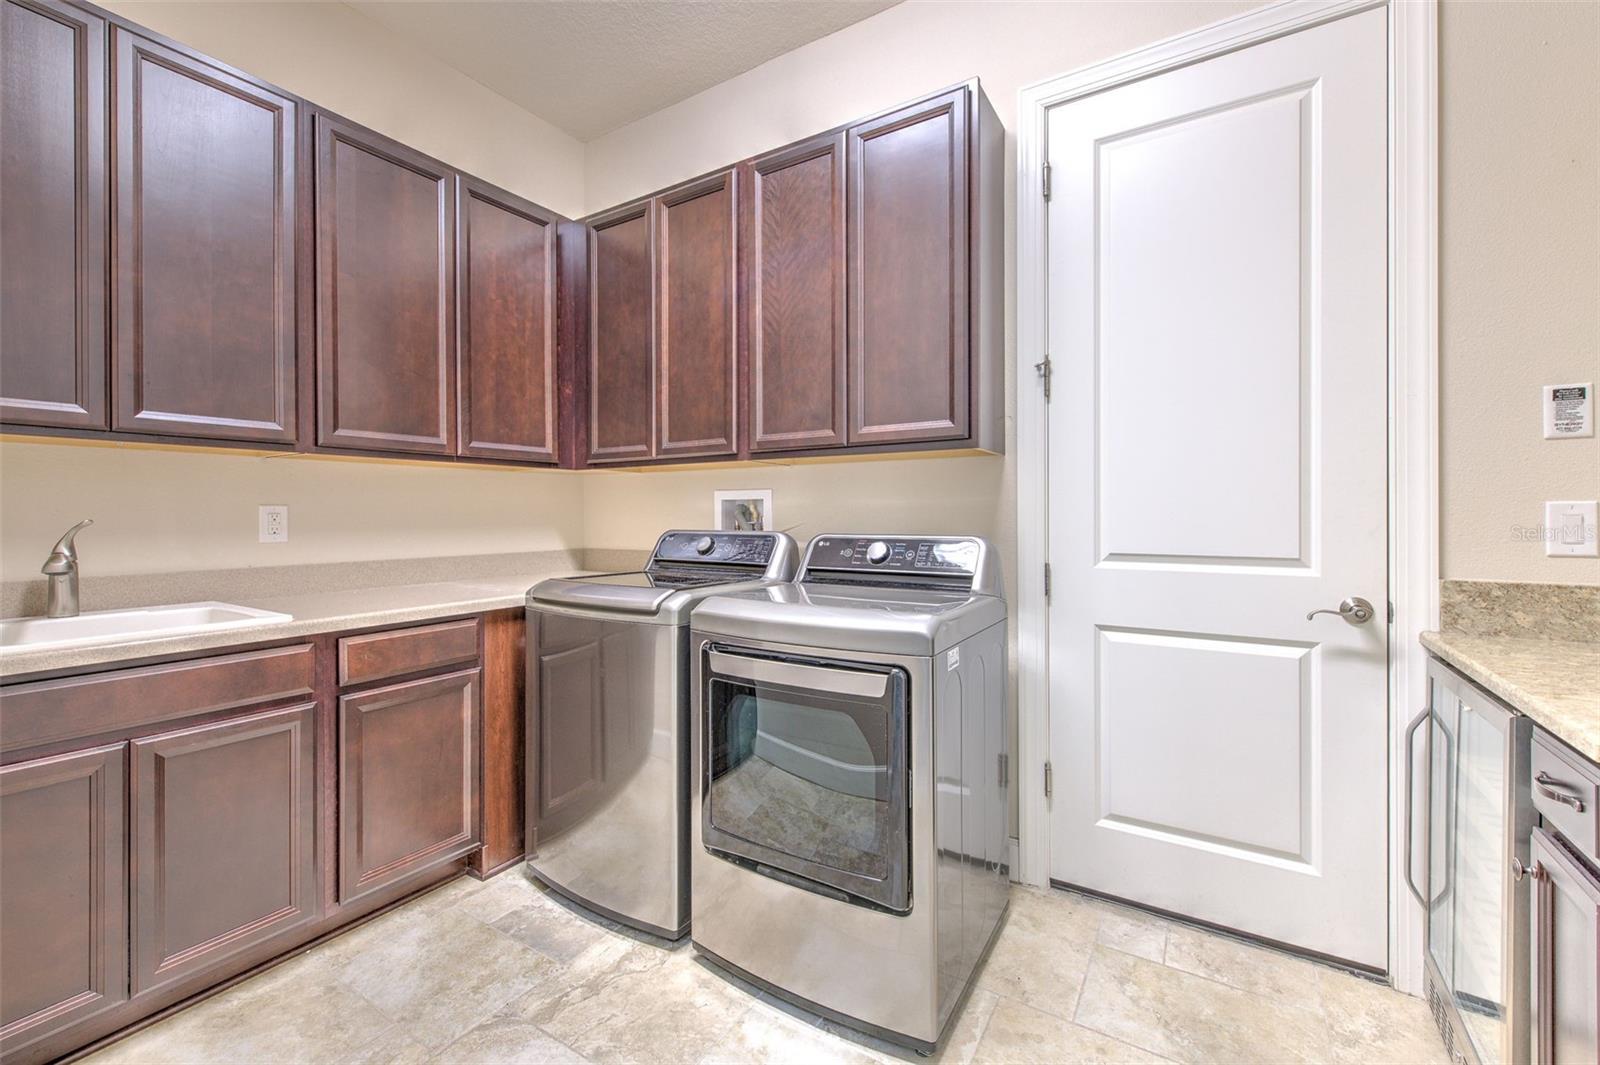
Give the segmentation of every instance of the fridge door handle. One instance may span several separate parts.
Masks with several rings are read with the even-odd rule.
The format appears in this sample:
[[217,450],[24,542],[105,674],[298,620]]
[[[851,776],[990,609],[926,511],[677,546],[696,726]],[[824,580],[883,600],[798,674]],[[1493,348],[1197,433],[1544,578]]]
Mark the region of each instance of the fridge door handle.
[[1414,750],[1416,733],[1419,726],[1431,718],[1431,707],[1424,707],[1408,725],[1405,734],[1404,754],[1405,760],[1405,804],[1403,842],[1404,850],[1404,874],[1407,887],[1418,903],[1426,907],[1430,903],[1422,889],[1417,886],[1413,873],[1414,859],[1413,831],[1414,809]]

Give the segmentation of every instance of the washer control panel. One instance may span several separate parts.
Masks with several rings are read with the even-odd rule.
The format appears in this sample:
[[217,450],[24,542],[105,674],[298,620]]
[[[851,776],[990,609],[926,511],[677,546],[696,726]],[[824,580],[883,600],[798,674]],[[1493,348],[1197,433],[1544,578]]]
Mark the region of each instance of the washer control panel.
[[679,531],[665,534],[656,546],[651,563],[658,561],[675,563],[690,562],[711,562],[765,567],[772,560],[775,538],[773,534],[754,532]]
[[822,536],[813,541],[807,555],[805,569],[864,573],[884,571],[942,576],[970,577],[976,574],[980,557],[980,545],[976,540],[960,537],[848,537]]

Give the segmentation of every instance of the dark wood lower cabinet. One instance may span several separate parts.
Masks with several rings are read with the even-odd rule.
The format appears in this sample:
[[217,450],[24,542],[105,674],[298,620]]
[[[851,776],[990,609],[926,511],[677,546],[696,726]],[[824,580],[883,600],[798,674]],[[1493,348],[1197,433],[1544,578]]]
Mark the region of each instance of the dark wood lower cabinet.
[[138,994],[216,965],[219,960],[316,918],[318,911],[315,799],[315,704],[307,703],[133,741],[133,986]]
[[478,847],[479,755],[479,670],[473,669],[342,696],[339,700],[340,787],[339,791],[340,903],[353,901],[435,863],[467,855]]
[[523,611],[519,608],[389,630],[323,634],[304,642],[56,679],[0,683],[0,1065],[37,1065],[65,1056],[467,870],[486,877],[514,865],[522,852]]
[[0,1055],[11,1061],[48,1037],[110,1009],[128,998],[127,864],[125,846],[125,744],[116,744],[0,768]]
[[482,625],[482,792],[480,798],[483,848],[473,857],[473,873],[484,878],[514,864],[524,856],[524,748],[526,621],[522,608],[485,614]]

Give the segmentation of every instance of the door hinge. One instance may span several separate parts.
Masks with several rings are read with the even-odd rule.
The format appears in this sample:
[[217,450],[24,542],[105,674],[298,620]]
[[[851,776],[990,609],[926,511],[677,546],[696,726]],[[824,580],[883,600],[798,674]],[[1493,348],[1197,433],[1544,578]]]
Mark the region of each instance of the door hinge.
[[1041,381],[1045,400],[1049,402],[1051,397],[1053,366],[1050,358],[1047,354],[1043,360],[1035,364],[1035,370]]
[[1050,562],[1044,563],[1044,573],[1043,588],[1045,596],[1048,602],[1051,596],[1052,590],[1052,571]]
[[1043,196],[1047,201],[1051,196],[1051,164],[1045,163],[1042,168],[1042,182]]
[[1047,799],[1052,797],[1053,791],[1053,768],[1051,762],[1047,761],[1044,764],[1044,792]]
[[1395,609],[1393,601],[1389,601],[1387,607],[1387,621],[1392,624],[1395,619]]
[[1009,784],[1009,756],[1005,753],[998,754],[998,786],[1005,789]]

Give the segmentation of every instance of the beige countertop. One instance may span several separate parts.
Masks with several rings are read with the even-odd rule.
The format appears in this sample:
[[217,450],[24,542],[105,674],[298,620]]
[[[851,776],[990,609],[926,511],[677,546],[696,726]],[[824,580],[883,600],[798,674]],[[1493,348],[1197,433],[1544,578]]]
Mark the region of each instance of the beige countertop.
[[1493,635],[1474,635],[1448,631],[1422,633],[1421,642],[1428,650],[1589,759],[1600,764],[1600,642],[1532,639]]
[[170,656],[338,631],[406,623],[523,606],[526,590],[547,577],[584,572],[568,566],[539,567],[534,571],[450,581],[384,585],[263,597],[216,596],[239,605],[290,614],[293,620],[221,630],[84,646],[10,651],[0,654],[0,675],[11,677],[92,667],[121,661]]

